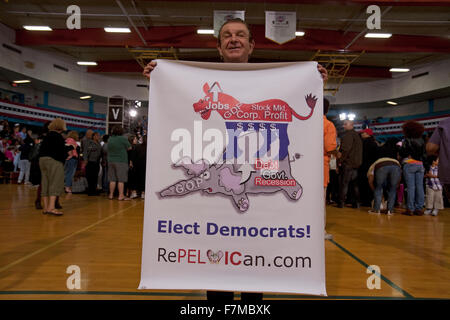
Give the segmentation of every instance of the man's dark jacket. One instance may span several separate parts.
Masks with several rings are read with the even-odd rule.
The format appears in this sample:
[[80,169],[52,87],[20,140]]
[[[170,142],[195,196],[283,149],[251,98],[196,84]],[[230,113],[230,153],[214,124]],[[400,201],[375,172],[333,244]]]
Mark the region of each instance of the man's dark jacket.
[[340,151],[342,155],[339,161],[342,165],[356,169],[360,167],[362,163],[362,140],[359,134],[353,129],[345,132],[342,137]]

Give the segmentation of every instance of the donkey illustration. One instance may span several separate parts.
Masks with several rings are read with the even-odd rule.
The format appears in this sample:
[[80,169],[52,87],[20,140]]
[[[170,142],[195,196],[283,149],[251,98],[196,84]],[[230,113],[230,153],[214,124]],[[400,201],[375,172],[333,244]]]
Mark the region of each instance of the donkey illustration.
[[310,110],[308,115],[302,116],[295,112],[285,101],[278,99],[272,99],[250,104],[245,104],[240,102],[230,95],[223,93],[221,88],[218,82],[215,82],[211,88],[208,83],[203,84],[203,89],[205,96],[197,102],[193,104],[194,111],[200,114],[202,119],[207,120],[210,118],[212,111],[218,112],[225,121],[225,125],[227,130],[229,145],[227,146],[228,152],[224,155],[228,161],[232,157],[236,158],[240,156],[241,150],[234,149],[234,138],[247,131],[253,129],[260,132],[265,140],[263,144],[266,148],[258,151],[258,156],[263,156],[270,150],[270,146],[275,140],[279,140],[279,147],[276,158],[282,160],[288,156],[288,148],[289,142],[288,131],[288,123],[292,122],[293,116],[298,119],[303,120],[309,119],[313,114],[318,99],[310,93],[305,98],[306,103]]

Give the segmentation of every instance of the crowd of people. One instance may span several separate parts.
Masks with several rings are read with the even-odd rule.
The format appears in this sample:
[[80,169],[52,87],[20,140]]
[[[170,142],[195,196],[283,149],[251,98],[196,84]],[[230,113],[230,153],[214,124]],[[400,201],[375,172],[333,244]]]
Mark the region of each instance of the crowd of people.
[[79,131],[68,131],[65,123],[61,118],[57,118],[44,124],[43,128],[31,129],[17,123],[11,127],[7,120],[0,121],[0,167],[3,175],[16,173],[17,183],[37,187],[35,207],[44,213],[58,216],[62,215],[59,197],[64,193],[86,193],[90,196],[96,196],[105,193],[112,201],[117,194],[117,200],[122,201],[145,197],[145,181],[147,137],[141,128],[133,134],[124,135],[122,126],[116,126],[111,129],[111,136],[105,133],[102,137],[99,132],[87,130],[81,139]]
[[[369,125],[357,133],[352,120],[343,121],[344,132],[338,136],[332,122],[324,120],[324,133],[325,197],[328,204],[335,204],[339,208],[343,208],[350,204],[353,208],[370,207],[369,213],[393,215],[395,207],[402,209],[404,215],[437,215],[445,206],[445,194],[448,200],[449,185],[448,150],[444,148],[439,152],[441,143],[449,140],[444,136],[448,131],[449,119],[443,121],[431,138],[426,135],[424,125],[415,121],[406,121],[403,126],[403,138],[391,138],[384,142],[377,141]],[[39,133],[17,123],[12,126],[6,120],[0,121],[0,165],[3,173],[16,172],[17,183],[38,187],[35,205],[37,209],[44,209],[44,213],[62,215],[59,197],[63,193],[87,193],[90,197],[105,193],[111,201],[117,195],[117,200],[124,201],[145,197],[145,180],[147,136],[142,134],[142,129],[126,136],[121,126],[114,126],[111,131],[111,136],[90,130],[86,131],[81,139],[78,131],[68,131],[63,120],[58,118],[46,123]],[[324,100],[324,116],[328,108],[328,102]]]
[[431,215],[436,216],[440,210],[444,209],[444,196],[449,199],[450,168],[447,149],[450,119],[443,120],[430,138],[425,132],[424,126],[416,121],[407,121],[402,125],[403,136],[398,138],[392,137],[383,142],[377,141],[370,126],[364,126],[365,129],[358,132],[354,129],[353,121],[344,120],[343,124],[344,132],[337,138],[336,149],[328,151],[329,161],[328,175],[330,180],[326,185],[326,198],[328,204],[335,204],[339,208],[344,208],[347,204],[355,208],[362,206],[370,207],[369,213],[379,214],[384,213],[392,215],[396,206],[403,214],[411,216]]
[[[347,120],[343,122],[344,132],[338,136],[334,125],[326,119],[329,103],[324,99],[324,178],[325,197],[328,204],[336,203],[338,208],[343,208],[350,203],[354,209],[363,206],[372,207],[369,212],[393,214],[395,206],[404,208],[403,214],[410,215],[436,214],[444,208],[443,190],[448,196],[449,174],[448,148],[439,144],[448,142],[448,119],[442,122],[431,138],[426,135],[424,126],[417,121],[407,121],[403,126],[403,137],[390,139],[382,143],[377,141],[370,126],[371,122],[364,116],[361,132],[355,132],[353,121]],[[81,139],[78,131],[67,131],[64,120],[56,119],[45,124],[43,131],[38,134],[17,123],[11,128],[6,119],[0,123],[0,157],[1,167],[4,172],[19,172],[17,182],[29,185],[39,185],[36,207],[41,209],[41,196],[44,203],[44,212],[61,215],[58,197],[61,189],[69,193],[85,192],[92,197],[104,191],[112,201],[117,191],[117,199],[122,201],[145,196],[146,127],[142,127],[125,138],[122,126],[112,127],[111,136],[88,130]],[[247,63],[255,42],[247,25],[239,19],[232,19],[223,24],[218,42],[218,50],[224,62]],[[153,60],[145,68],[143,74],[150,79],[150,72],[157,66]],[[318,64],[318,70],[325,81],[327,77],[326,70]],[[230,50],[239,43],[242,50]]]

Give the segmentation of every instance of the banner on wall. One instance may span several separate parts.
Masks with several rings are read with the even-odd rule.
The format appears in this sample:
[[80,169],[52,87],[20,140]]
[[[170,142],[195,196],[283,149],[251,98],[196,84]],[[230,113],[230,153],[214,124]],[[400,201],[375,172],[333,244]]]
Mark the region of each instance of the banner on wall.
[[101,114],[96,114],[92,116],[88,115],[82,115],[86,113],[45,106],[34,106],[11,102],[4,100],[0,100],[0,119],[4,119],[13,122],[23,123],[24,124],[34,126],[42,126],[47,122],[57,118],[63,119],[66,123],[68,129],[71,130],[84,131],[88,129],[94,129],[100,132],[105,132],[106,126],[105,116]]
[[269,39],[279,44],[283,44],[296,38],[295,31],[296,33],[296,12],[286,12],[270,11],[266,11],[265,36]]
[[245,21],[245,11],[215,10],[214,11],[214,35],[216,38],[218,37],[220,28],[223,24],[225,22],[230,19],[236,18],[240,18],[241,20]]
[[147,161],[146,190],[140,289],[186,289],[263,292],[280,292],[325,295],[323,167],[323,129],[322,94],[323,84],[315,62],[256,64],[238,64],[187,62],[159,60],[150,83],[151,98],[149,102],[150,128]]
[[124,121],[124,117],[125,99],[122,97],[114,96],[116,97],[112,97],[108,98],[108,102],[107,123],[107,131],[109,134],[109,130],[116,125],[124,126],[123,125]]

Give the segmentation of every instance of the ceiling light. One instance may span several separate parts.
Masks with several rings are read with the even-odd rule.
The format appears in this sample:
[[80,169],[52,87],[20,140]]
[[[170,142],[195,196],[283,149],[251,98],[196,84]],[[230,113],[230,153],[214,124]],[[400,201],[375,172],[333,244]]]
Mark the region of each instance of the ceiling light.
[[106,27],[103,29],[107,32],[118,33],[129,33],[132,31],[128,28],[118,28]]
[[351,121],[353,121],[355,119],[356,115],[353,113],[349,113],[348,115],[348,119]]
[[90,96],[84,96],[80,97],[80,99],[85,100],[85,99],[89,99],[92,97]]
[[392,68],[388,71],[393,72],[408,72],[411,70],[407,68]]
[[199,34],[214,34],[214,30],[212,29],[198,29],[197,32]]
[[390,38],[392,35],[393,34],[383,33],[368,33],[364,36],[367,38]]
[[28,80],[14,80],[16,81],[12,81],[17,84],[29,83],[32,81]]
[[96,66],[97,64],[96,62],[82,61],[78,61],[77,63],[78,65],[87,66]]
[[347,116],[346,113],[342,113],[338,115],[340,116],[339,117],[341,121],[346,119]]
[[398,103],[391,101],[387,101],[388,104],[393,105],[397,105]]
[[23,26],[24,29],[31,31],[52,31],[52,29],[48,26]]
[[296,31],[295,34],[297,36],[304,36],[305,34],[305,32],[300,31]]
[[137,111],[132,109],[132,110],[129,111],[129,115],[132,117],[135,117],[137,115]]

